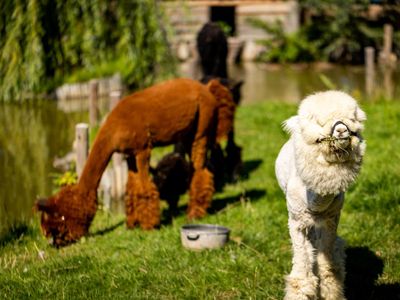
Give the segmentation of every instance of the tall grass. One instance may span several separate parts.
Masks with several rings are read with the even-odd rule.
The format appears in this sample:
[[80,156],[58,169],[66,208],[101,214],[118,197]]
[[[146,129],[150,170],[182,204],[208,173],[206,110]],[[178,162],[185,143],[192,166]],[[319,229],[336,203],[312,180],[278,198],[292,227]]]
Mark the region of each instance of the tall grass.
[[[296,105],[276,103],[264,103],[239,108],[236,125],[238,143],[244,147],[245,173],[238,183],[226,185],[222,192],[216,194],[209,215],[200,222],[207,223],[217,223],[231,228],[231,242],[223,249],[210,251],[196,252],[187,251],[180,246],[179,233],[180,226],[186,222],[184,212],[187,196],[183,197],[181,205],[182,214],[170,222],[165,216],[161,228],[155,231],[127,230],[124,225],[124,216],[99,211],[91,228],[90,235],[74,245],[59,250],[49,247],[39,231],[38,221],[32,226],[15,233],[2,243],[0,250],[0,298],[21,299],[31,298],[106,299],[112,298],[153,299],[279,299],[283,298],[284,276],[290,269],[291,251],[287,225],[287,214],[284,197],[276,182],[274,172],[274,161],[281,146],[287,138],[281,129],[281,122],[296,112]],[[394,299],[400,290],[400,208],[399,204],[400,194],[399,139],[400,103],[393,102],[363,103],[368,116],[365,134],[368,145],[364,166],[357,183],[348,191],[338,233],[347,241],[348,249],[346,292],[349,299]]]

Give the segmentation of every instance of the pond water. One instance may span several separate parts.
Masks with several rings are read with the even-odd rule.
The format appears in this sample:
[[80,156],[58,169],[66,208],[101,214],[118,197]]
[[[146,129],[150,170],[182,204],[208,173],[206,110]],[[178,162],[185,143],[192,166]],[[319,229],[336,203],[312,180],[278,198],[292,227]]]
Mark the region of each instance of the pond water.
[[[310,65],[304,64],[289,65],[285,66],[273,64],[262,64],[250,62],[245,62],[238,65],[230,65],[228,70],[231,78],[244,81],[242,88],[242,104],[254,103],[262,101],[275,101],[298,102],[306,96],[317,91],[332,89],[339,89],[351,93],[357,98],[364,96],[368,96],[366,92],[365,70],[363,66],[345,66],[320,63]],[[375,97],[384,97],[390,99],[400,99],[400,86],[397,84],[400,79],[400,69],[388,72],[382,72],[377,69],[375,75],[374,86],[371,86],[372,91],[371,95]],[[181,74],[188,77],[195,78],[201,78],[198,64],[193,60],[181,65]]]
[[[239,66],[231,67],[230,73],[233,78],[243,78],[245,82],[243,89],[244,102],[249,103],[272,100],[275,101],[281,101],[298,102],[306,96],[317,91],[332,89],[340,89],[353,94],[357,98],[361,96],[367,96],[365,82],[365,69],[361,66],[336,66],[322,63],[310,66],[304,65],[282,66],[248,63]],[[374,86],[370,87],[372,90],[371,95],[385,97],[391,99],[400,99],[400,86],[394,84],[400,80],[400,74],[398,70],[384,73],[376,70]]]
[[74,133],[74,127],[77,122],[86,121],[87,113],[66,113],[58,108],[55,101],[34,101],[27,103],[20,103],[14,104],[0,103],[0,170],[0,234],[4,234],[10,227],[29,220],[33,215],[32,208],[35,198],[39,195],[50,195],[52,188],[52,175],[55,171],[52,167],[53,158],[64,154],[71,149]]
[[[12,227],[27,221],[33,217],[32,207],[37,196],[50,195],[54,188],[52,175],[56,172],[52,165],[55,156],[62,156],[71,150],[76,123],[88,121],[87,101],[72,101],[66,102],[42,101],[12,104],[6,103],[0,103],[0,224],[0,237]],[[282,67],[273,65],[269,66],[253,63],[245,63],[238,66],[230,66],[231,77],[244,80],[242,103],[244,105],[267,100],[297,102],[306,95],[314,91],[327,89],[327,85],[333,85],[338,88],[360,94],[364,93],[365,78],[363,68],[321,65],[316,68],[297,66]],[[399,72],[394,72],[389,79],[379,73],[376,77],[377,86],[384,86],[383,92],[390,98],[400,99],[399,87],[394,84],[400,80]],[[190,71],[186,65],[181,74],[191,76]],[[102,104],[103,111],[107,104]]]

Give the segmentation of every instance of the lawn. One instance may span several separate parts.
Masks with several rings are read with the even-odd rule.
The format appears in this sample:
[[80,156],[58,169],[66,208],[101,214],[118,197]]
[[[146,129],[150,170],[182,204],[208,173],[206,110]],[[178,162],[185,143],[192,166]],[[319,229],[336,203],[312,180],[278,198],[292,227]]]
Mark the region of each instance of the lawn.
[[[128,230],[124,227],[124,215],[112,215],[99,209],[89,235],[76,244],[58,250],[49,246],[40,233],[38,219],[8,235],[0,244],[0,299],[118,299],[122,298],[143,299],[282,299],[284,292],[284,275],[290,271],[291,249],[287,226],[287,214],[284,197],[277,184],[274,173],[274,161],[287,136],[281,129],[281,122],[296,112],[296,105],[270,102],[239,107],[236,125],[238,143],[243,146],[244,170],[242,179],[238,183],[226,185],[222,191],[216,194],[208,215],[201,223],[215,223],[229,227],[231,231],[231,241],[223,249],[198,252],[186,251],[180,244],[179,229],[186,222],[184,212],[187,197],[183,197],[181,205],[182,214],[171,221],[164,217],[161,229],[152,231]],[[358,180],[347,194],[339,227],[339,235],[347,241],[347,268],[346,293],[349,299],[400,299],[400,137],[400,102],[372,102],[361,104],[368,116],[365,133],[368,146],[363,168]]]

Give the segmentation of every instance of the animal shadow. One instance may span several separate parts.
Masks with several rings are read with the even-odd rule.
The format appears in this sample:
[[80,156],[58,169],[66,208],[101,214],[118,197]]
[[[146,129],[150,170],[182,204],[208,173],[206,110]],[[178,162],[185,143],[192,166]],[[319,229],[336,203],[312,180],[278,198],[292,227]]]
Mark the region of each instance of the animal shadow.
[[258,200],[266,194],[266,191],[261,189],[251,189],[242,193],[232,196],[219,199],[216,199],[211,202],[211,206],[209,207],[208,212],[210,214],[215,214],[225,209],[230,205],[241,202],[246,201],[251,201],[253,202]]
[[349,300],[357,300],[361,299],[370,300],[391,300],[400,299],[400,283],[390,284],[376,284],[376,281],[383,271],[384,265],[382,259],[380,258],[373,252],[366,247],[351,247],[346,249],[346,271],[345,288],[346,298]]
[[[225,209],[230,205],[234,205],[241,202],[246,201],[256,201],[265,195],[267,193],[261,189],[251,189],[243,193],[239,193],[236,195],[213,200],[210,206],[207,211],[209,215],[218,213]],[[161,225],[168,225],[172,224],[172,221],[174,217],[185,214],[188,206],[187,204],[178,207],[178,209],[174,211],[167,209],[163,210],[161,218]]]
[[98,230],[94,232],[89,234],[89,236],[101,236],[106,234],[110,232],[115,230],[117,228],[125,223],[125,220],[122,220],[117,223],[110,226],[106,228]]
[[248,179],[250,175],[250,173],[254,171],[261,165],[263,161],[260,159],[253,159],[255,160],[250,160],[243,162],[243,166],[241,172],[240,178],[243,179]]

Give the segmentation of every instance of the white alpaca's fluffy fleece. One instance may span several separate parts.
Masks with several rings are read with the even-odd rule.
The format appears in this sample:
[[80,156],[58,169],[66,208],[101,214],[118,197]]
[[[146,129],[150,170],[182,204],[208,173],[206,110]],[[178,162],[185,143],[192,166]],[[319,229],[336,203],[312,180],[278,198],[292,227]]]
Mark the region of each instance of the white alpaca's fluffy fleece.
[[327,91],[312,95],[304,99],[301,103],[297,115],[284,122],[284,127],[291,135],[290,139],[282,148],[276,161],[276,174],[279,184],[286,196],[289,218],[289,228],[293,249],[292,271],[286,278],[286,299],[344,299],[343,284],[345,274],[344,266],[345,260],[343,242],[335,236],[344,199],[344,192],[355,180],[359,172],[365,150],[365,143],[361,136],[366,115],[359,107],[356,101],[345,93],[338,91]]

